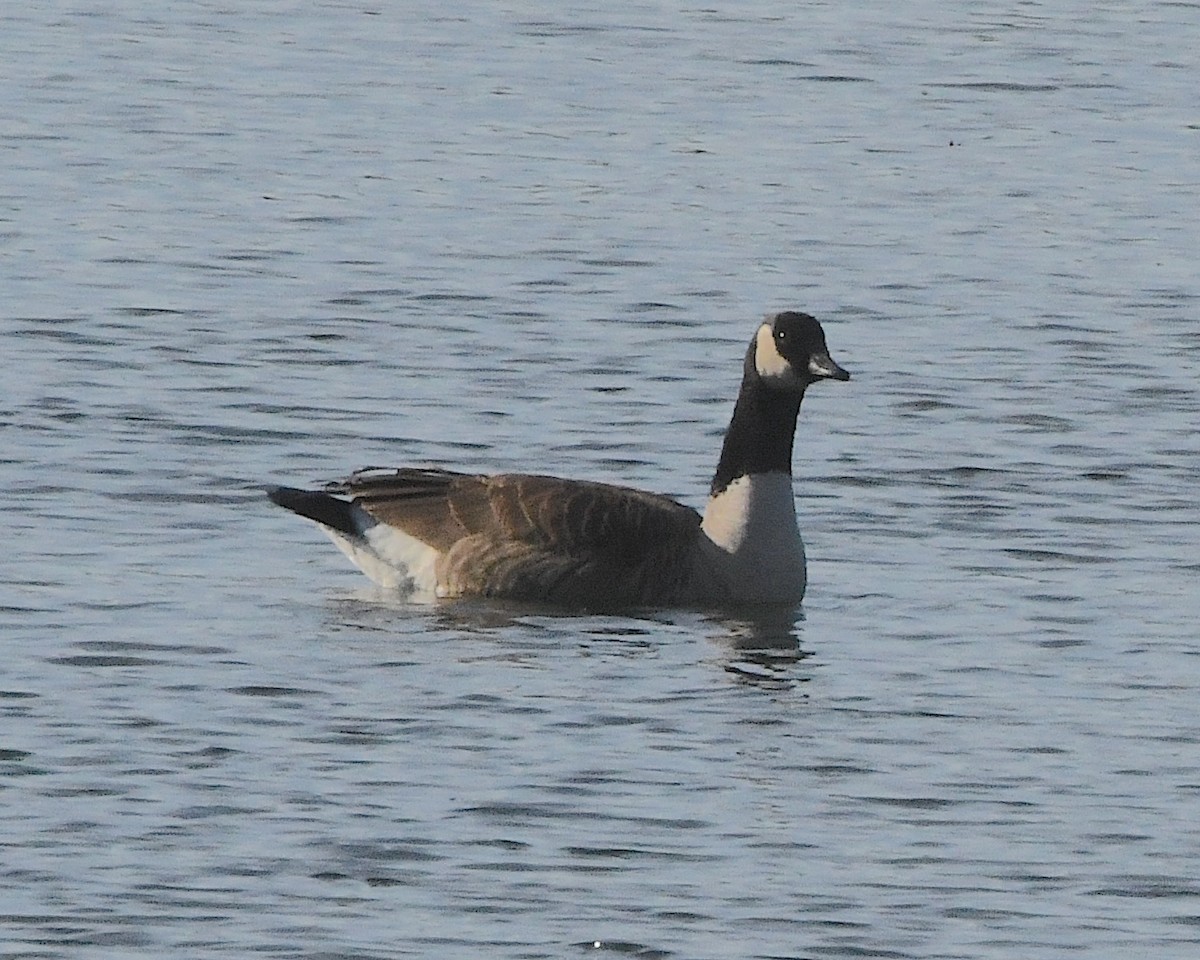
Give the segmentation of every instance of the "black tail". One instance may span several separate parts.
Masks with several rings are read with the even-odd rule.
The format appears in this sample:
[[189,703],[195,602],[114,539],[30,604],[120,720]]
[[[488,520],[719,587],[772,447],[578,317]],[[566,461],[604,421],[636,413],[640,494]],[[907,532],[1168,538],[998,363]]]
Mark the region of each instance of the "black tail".
[[306,518],[349,536],[358,537],[362,535],[362,525],[357,516],[362,512],[351,503],[322,492],[315,492],[280,486],[268,488],[266,492],[271,501]]

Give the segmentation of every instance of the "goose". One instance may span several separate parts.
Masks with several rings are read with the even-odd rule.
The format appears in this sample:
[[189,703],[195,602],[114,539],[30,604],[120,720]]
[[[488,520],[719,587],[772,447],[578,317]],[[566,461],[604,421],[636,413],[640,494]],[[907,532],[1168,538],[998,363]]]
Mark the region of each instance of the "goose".
[[850,374],[830,358],[822,325],[810,314],[784,310],[759,324],[745,355],[741,385],[703,514],[670,498],[624,486],[532,474],[477,475],[430,467],[366,468],[316,491],[279,486],[266,490],[271,501],[319,525],[360,570],[382,587],[400,590],[417,599],[484,597],[582,607],[723,607],[801,602],[806,588],[806,557],[796,519],[791,465],[796,421],[806,388],[820,379],[849,380]]

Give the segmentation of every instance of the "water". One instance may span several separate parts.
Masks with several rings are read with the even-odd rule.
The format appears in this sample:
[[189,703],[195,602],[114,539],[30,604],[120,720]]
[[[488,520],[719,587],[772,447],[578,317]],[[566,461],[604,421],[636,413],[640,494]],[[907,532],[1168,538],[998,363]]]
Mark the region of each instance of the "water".
[[[311,6],[264,2],[236,13],[219,5],[43,4],[0,14],[4,397],[5,552],[0,559],[0,942],[7,957],[923,957],[1194,957],[1200,937],[1197,536],[1200,176],[1195,90],[1200,12],[1195,5],[743,4],[729,10],[641,5]],[[814,387],[802,411],[795,486],[810,557],[810,595],[797,615],[589,617],[475,604],[416,609],[372,590],[315,531],[264,501],[261,483],[323,481],[363,465],[439,462],[479,471],[524,468],[636,484],[699,503],[714,464],[746,341],[759,314],[786,305],[817,312],[853,381]]]

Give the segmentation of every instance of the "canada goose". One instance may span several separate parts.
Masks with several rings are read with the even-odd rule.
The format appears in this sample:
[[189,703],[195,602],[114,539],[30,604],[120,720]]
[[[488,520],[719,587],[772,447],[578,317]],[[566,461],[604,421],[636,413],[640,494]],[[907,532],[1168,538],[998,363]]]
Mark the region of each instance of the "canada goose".
[[402,589],[424,597],[484,596],[582,606],[715,606],[800,602],[806,587],[805,551],[796,523],[791,468],[795,424],[805,389],[819,379],[849,380],[849,374],[830,358],[822,326],[809,314],[787,311],[770,317],[759,326],[746,354],[742,382],[703,515],[669,498],[621,486],[527,474],[471,475],[435,468],[365,469],[319,492],[277,487],[266,491],[273,502],[317,523],[367,576],[382,586]]

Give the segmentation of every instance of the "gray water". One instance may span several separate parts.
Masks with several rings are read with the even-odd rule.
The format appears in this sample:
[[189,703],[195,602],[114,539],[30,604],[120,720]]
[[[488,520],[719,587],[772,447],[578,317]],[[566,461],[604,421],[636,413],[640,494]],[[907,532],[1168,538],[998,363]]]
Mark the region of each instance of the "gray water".
[[[0,237],[4,552],[0,556],[0,947],[5,957],[419,957],[924,958],[1195,957],[1200,949],[1200,659],[1197,654],[1200,301],[1200,6],[1193,3],[532,4],[71,4],[7,5],[0,17]],[[779,616],[584,616],[483,604],[416,607],[372,589],[314,529],[266,503],[261,484],[320,482],[369,464],[441,463],[468,470],[528,469],[633,484],[701,503],[756,318],[784,306],[816,312],[853,381],[810,390],[798,433],[795,492],[811,561],[804,609]]]

